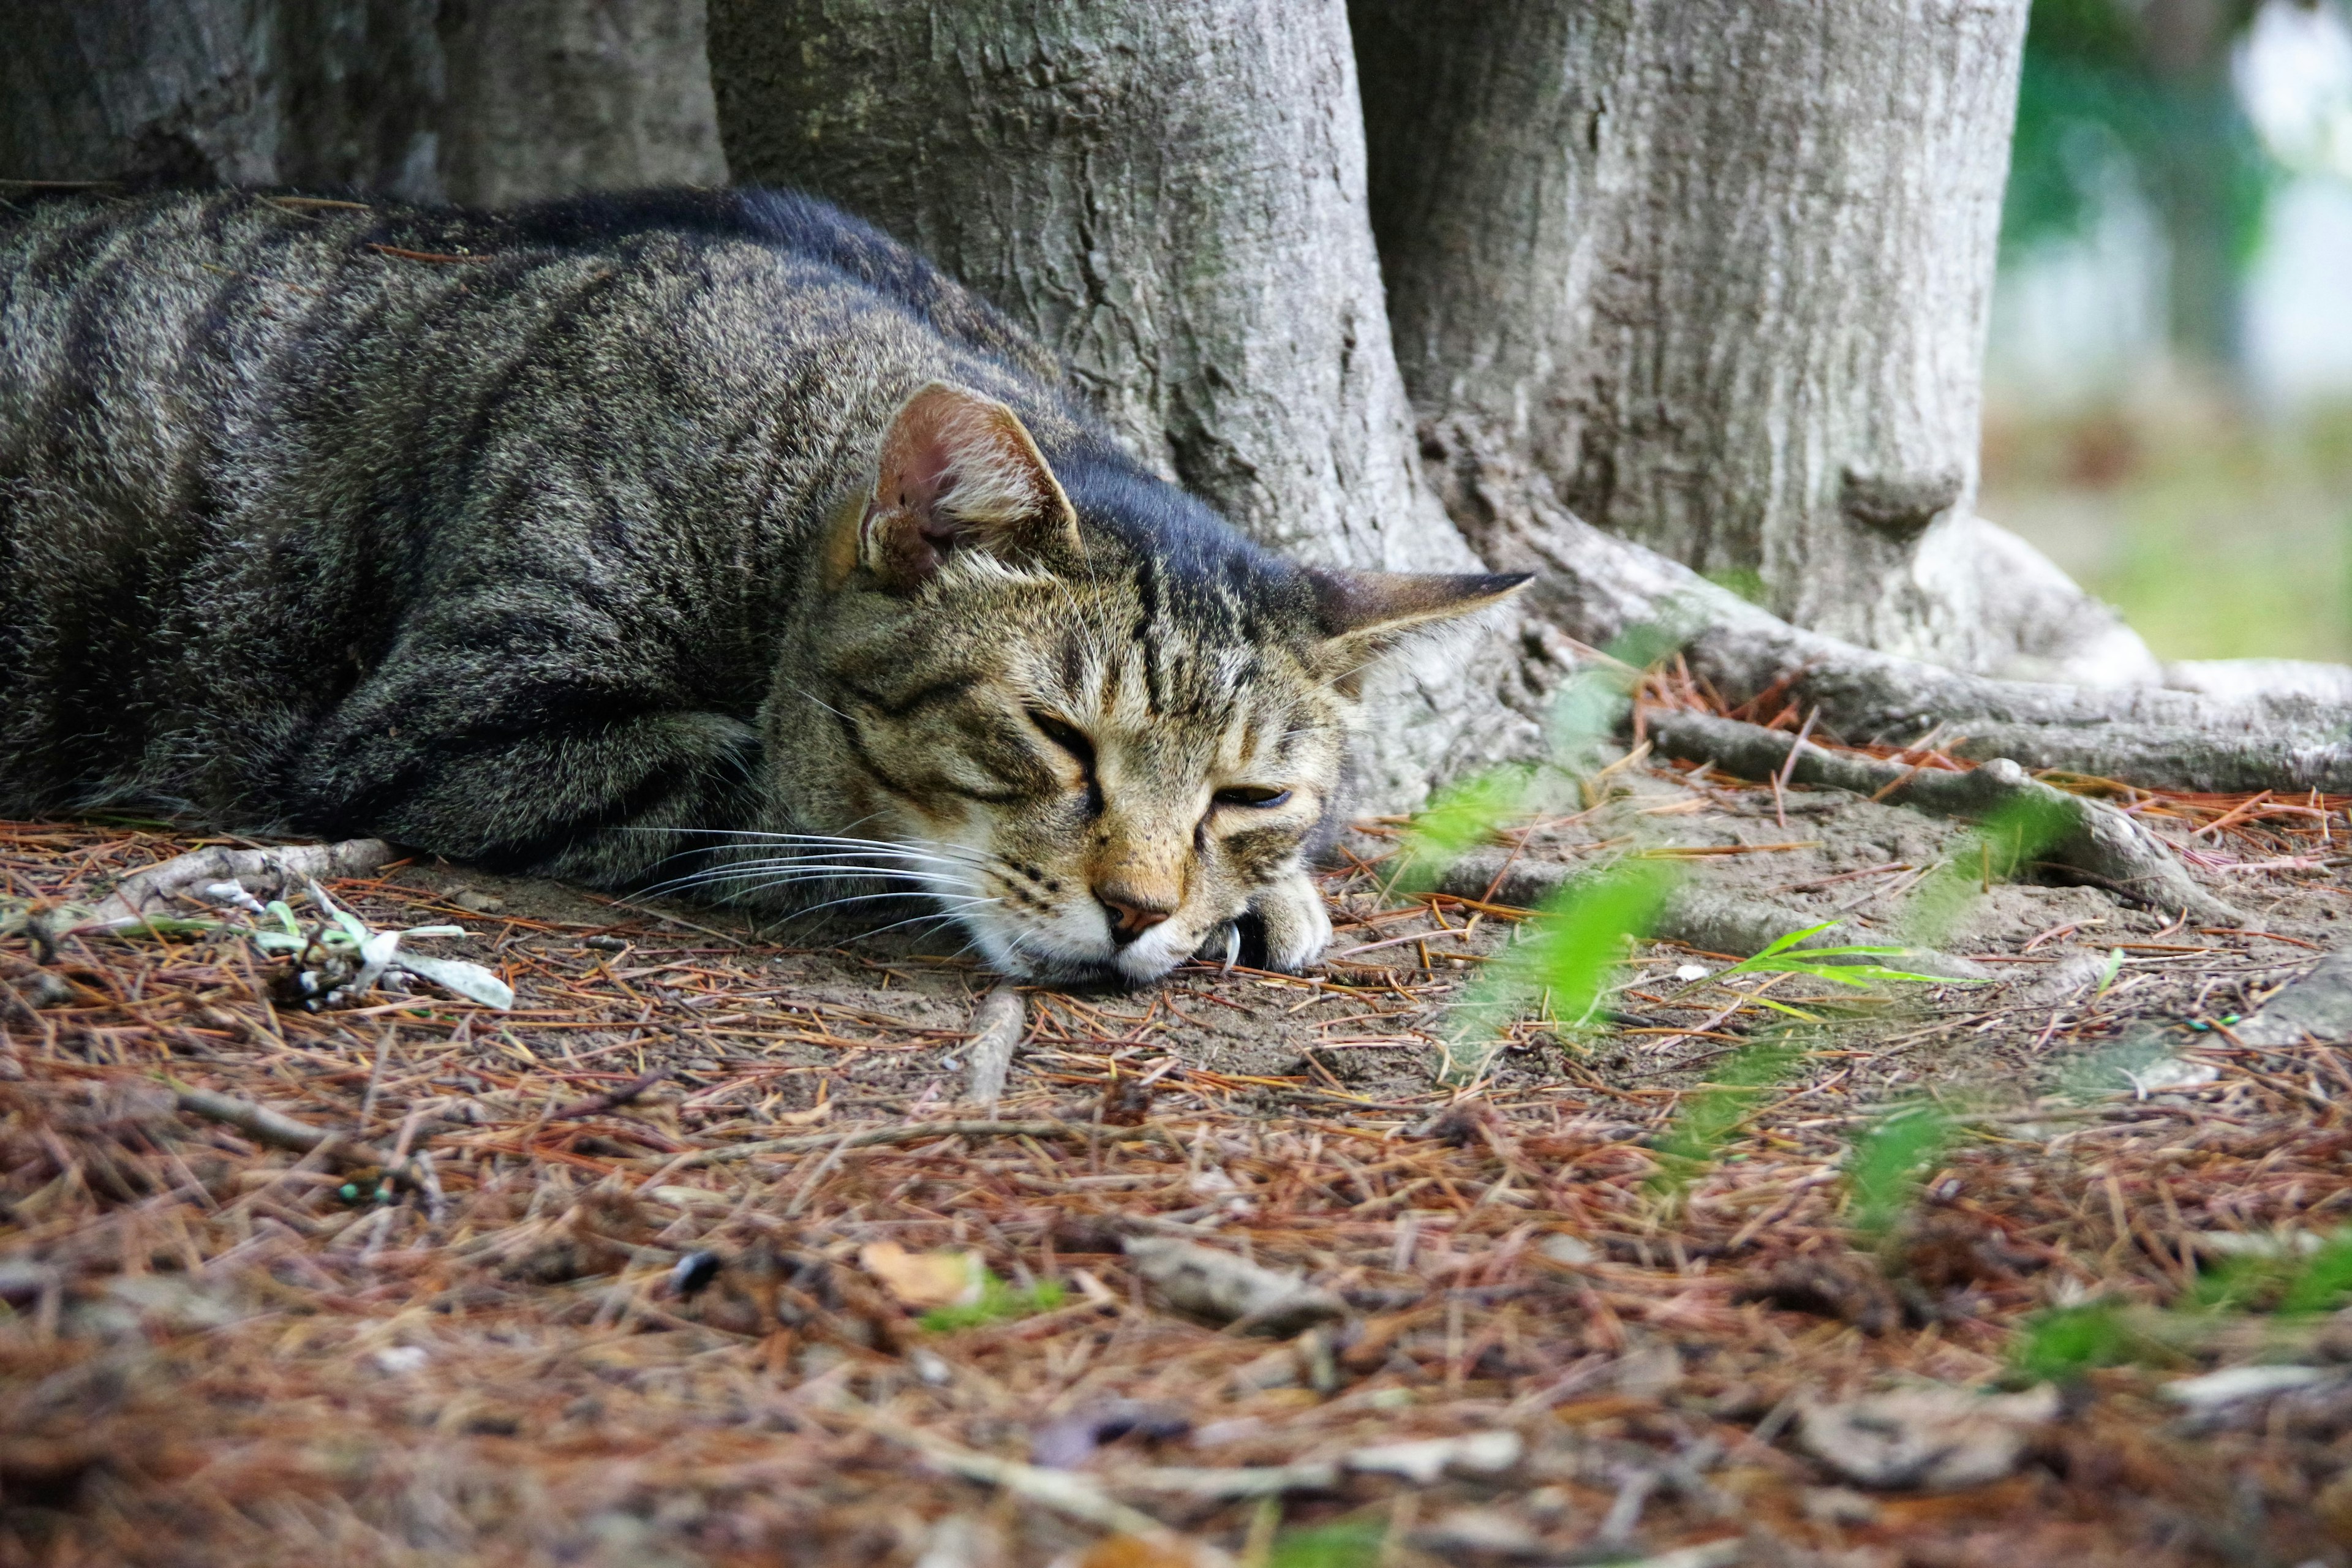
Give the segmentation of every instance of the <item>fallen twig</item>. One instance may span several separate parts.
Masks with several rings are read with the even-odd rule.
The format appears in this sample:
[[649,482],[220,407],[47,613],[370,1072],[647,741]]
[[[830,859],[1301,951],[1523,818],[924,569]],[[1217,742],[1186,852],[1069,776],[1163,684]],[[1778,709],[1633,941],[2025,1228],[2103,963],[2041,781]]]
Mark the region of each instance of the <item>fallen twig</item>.
[[821,1149],[850,1149],[909,1143],[941,1138],[1016,1138],[1087,1140],[1099,1136],[1116,1139],[1143,1138],[1181,1147],[1173,1136],[1154,1126],[1101,1128],[1089,1122],[979,1119],[929,1121],[873,1128],[852,1132],[801,1135],[694,1151],[663,1163],[664,1170],[683,1170],[708,1163]]
[[341,1169],[379,1168],[390,1179],[407,1184],[424,1186],[415,1161],[423,1157],[390,1152],[330,1130],[320,1129],[268,1107],[207,1089],[174,1086],[174,1097],[180,1109],[229,1125],[264,1144],[301,1153],[319,1152],[321,1158]]
[[297,845],[261,849],[207,848],[149,867],[124,879],[108,896],[92,907],[77,929],[118,929],[137,925],[151,912],[188,889],[215,883],[257,884],[247,889],[275,899],[304,881],[358,876],[378,869],[395,857],[393,847],[383,839],[364,838],[329,844]]
[[1024,1034],[1024,1016],[1021,995],[1010,982],[1003,982],[986,994],[975,1009],[973,1019],[974,1035],[969,1052],[969,1099],[992,1114],[1003,1095],[1013,1056]]

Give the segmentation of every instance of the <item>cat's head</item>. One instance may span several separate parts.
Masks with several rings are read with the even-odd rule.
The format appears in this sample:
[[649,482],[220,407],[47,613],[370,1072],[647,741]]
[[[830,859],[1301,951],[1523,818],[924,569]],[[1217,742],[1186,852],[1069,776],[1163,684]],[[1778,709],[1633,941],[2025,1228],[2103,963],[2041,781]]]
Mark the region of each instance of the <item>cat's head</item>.
[[852,496],[836,516],[802,656],[782,671],[768,728],[778,785],[806,826],[904,847],[877,858],[926,888],[992,965],[1019,976],[1144,980],[1166,973],[1251,913],[1263,917],[1270,961],[1293,968],[1317,956],[1328,931],[1302,863],[1318,829],[1341,807],[1348,743],[1367,666],[1416,633],[1499,601],[1523,578],[1327,573],[1300,567],[1255,547],[1193,499],[1110,455],[1045,457],[1012,409],[971,391],[934,383],[906,402],[884,437],[870,490]]

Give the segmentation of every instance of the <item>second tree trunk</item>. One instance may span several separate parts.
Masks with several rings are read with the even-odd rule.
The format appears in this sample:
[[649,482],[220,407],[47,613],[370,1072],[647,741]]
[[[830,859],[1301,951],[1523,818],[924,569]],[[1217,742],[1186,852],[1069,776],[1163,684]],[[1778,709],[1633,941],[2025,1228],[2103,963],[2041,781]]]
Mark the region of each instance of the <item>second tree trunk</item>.
[[1750,594],[1797,624],[1875,647],[1978,668],[2000,667],[2020,639],[1980,603],[1984,527],[1974,519],[1981,358],[2026,0],[1358,0],[1351,5],[1370,139],[1372,203],[1401,363],[1417,405],[1529,454],[1576,513]]

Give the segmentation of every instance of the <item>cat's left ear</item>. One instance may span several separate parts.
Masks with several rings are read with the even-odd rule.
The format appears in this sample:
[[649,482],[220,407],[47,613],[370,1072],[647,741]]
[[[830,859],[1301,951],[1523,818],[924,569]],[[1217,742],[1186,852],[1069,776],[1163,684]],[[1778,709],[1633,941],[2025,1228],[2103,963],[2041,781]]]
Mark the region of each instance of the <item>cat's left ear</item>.
[[1325,638],[1318,659],[1328,680],[1351,698],[1359,693],[1363,672],[1381,657],[1418,636],[1503,602],[1532,581],[1532,574],[1432,574],[1308,569],[1306,574],[1314,592],[1318,618]]
[[882,442],[875,487],[859,524],[856,558],[892,592],[909,593],[936,574],[944,561],[956,550],[980,550],[1009,563],[1025,564],[1078,551],[1076,512],[1025,427],[1009,406],[969,389],[934,382],[916,392],[894,416]]

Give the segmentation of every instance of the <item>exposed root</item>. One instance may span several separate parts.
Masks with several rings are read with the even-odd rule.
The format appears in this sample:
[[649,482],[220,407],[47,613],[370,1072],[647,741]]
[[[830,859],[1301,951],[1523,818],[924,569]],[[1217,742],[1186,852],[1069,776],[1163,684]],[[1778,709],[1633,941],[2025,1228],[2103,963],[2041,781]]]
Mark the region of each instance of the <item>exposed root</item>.
[[2189,912],[2207,924],[2243,924],[2244,914],[2201,889],[2166,846],[2133,818],[2101,802],[2068,794],[2031,777],[2012,760],[1995,758],[1967,773],[1918,769],[1831,752],[1763,727],[1703,714],[1665,710],[1646,716],[1647,734],[1660,753],[1713,764],[1728,773],[1755,780],[1784,776],[1789,782],[1842,789],[1943,816],[1977,818],[2028,803],[2066,828],[2037,854],[2038,861],[2155,909]]
[[[1823,923],[1812,915],[1771,901],[1731,893],[1699,883],[1685,883],[1670,894],[1650,934],[1703,952],[1741,958],[1752,956],[1780,941]],[[1519,860],[1504,849],[1475,850],[1460,858],[1439,879],[1438,891],[1470,899],[1488,898],[1522,908],[1538,908],[1577,873],[1575,868],[1556,860]],[[1908,948],[1898,962],[1905,970],[1956,980],[1984,979],[1989,972],[1971,961],[1930,950]],[[1838,921],[1807,938],[1798,948],[1885,944],[1885,936]],[[1822,962],[1864,964],[1888,962],[1882,957],[1860,956]]]
[[[1521,601],[1538,644],[1545,626],[1592,647],[1640,626],[1658,627],[1679,638],[1693,671],[1737,701],[1780,684],[1792,699],[1818,710],[1827,730],[1854,740],[1910,740],[1940,721],[1959,733],[1942,749],[1974,759],[2007,757],[2029,768],[2060,768],[2158,787],[2211,791],[2352,791],[2352,709],[2323,699],[2328,683],[2306,678],[2256,694],[2217,695],[2145,685],[2097,687],[1995,679],[1880,652],[1791,625],[1658,553],[1591,526],[1567,510],[1528,465],[1450,422],[1434,434],[1449,459],[1440,474],[1450,512],[1494,568],[1537,574]],[[2198,683],[2213,688],[2221,678],[2211,667],[2199,667]]]
[[131,875],[89,911],[84,928],[111,929],[135,925],[150,916],[172,911],[175,899],[215,883],[233,883],[262,898],[277,898],[308,879],[320,880],[364,875],[393,860],[396,852],[383,839],[362,838],[331,844],[299,845],[246,850],[219,847],[184,855]]

